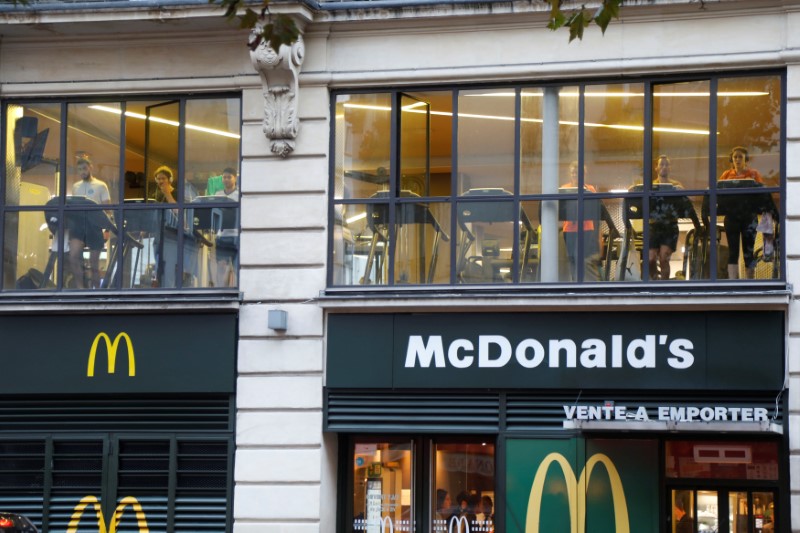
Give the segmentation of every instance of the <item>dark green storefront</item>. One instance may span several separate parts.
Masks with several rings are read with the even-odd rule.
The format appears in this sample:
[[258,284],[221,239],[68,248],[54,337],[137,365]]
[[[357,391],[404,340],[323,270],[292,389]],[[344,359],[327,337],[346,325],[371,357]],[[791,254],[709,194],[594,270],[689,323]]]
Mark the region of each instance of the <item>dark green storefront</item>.
[[153,313],[145,314],[83,314],[0,317],[2,381],[0,401],[0,507],[27,515],[42,532],[185,531],[230,532],[232,520],[232,470],[234,447],[234,399],[237,319],[234,313],[203,313],[181,314]]
[[[340,494],[352,494],[360,471],[351,462],[364,456],[372,442],[409,442],[405,447],[418,469],[415,481],[405,487],[403,517],[410,515],[428,531],[448,531],[436,508],[437,476],[448,467],[435,461],[452,442],[494,444],[494,487],[473,492],[491,494],[494,501],[493,531],[513,533],[676,532],[690,519],[692,531],[755,533],[789,530],[787,457],[784,380],[784,315],[780,312],[730,312],[704,313],[438,313],[328,316],[325,429],[340,434],[340,468],[357,474],[341,474]],[[393,510],[359,513],[361,502],[348,501],[346,495],[339,500],[338,531],[376,531],[408,522],[394,519]],[[465,520],[450,526],[463,533]],[[477,532],[490,529],[479,519]],[[466,463],[482,464],[475,454]]]

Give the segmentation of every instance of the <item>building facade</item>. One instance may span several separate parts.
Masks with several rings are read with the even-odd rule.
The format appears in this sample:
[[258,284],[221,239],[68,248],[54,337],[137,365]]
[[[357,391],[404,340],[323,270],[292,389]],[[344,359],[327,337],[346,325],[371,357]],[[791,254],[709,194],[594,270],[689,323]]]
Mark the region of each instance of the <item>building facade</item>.
[[247,35],[226,23],[216,6],[195,2],[59,2],[4,6],[0,50],[3,175],[0,229],[4,249],[0,314],[7,382],[0,394],[0,497],[5,507],[23,510],[45,531],[113,530],[274,532],[366,532],[711,531],[745,533],[800,530],[796,340],[794,205],[800,162],[795,118],[800,110],[796,32],[800,3],[786,0],[665,1],[628,3],[604,35],[591,26],[582,42],[546,28],[550,8],[544,3],[337,2],[272,4],[271,9],[293,15],[302,36],[292,47],[247,49]]

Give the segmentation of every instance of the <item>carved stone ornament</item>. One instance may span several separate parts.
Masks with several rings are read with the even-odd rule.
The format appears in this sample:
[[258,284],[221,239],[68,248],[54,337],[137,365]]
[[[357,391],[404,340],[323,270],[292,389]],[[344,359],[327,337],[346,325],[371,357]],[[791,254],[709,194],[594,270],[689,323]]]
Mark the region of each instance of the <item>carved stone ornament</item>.
[[290,46],[282,44],[277,54],[266,41],[262,41],[256,50],[251,52],[251,60],[261,79],[264,97],[264,108],[263,131],[271,143],[271,151],[285,158],[294,150],[299,124],[297,113],[298,101],[299,73],[304,57],[304,44],[301,36]]

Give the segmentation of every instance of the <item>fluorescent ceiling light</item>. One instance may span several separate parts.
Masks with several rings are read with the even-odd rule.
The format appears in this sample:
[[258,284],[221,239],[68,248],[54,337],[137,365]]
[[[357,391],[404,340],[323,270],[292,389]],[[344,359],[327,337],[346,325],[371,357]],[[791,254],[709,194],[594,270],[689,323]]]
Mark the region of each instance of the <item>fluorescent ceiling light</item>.
[[[190,124],[186,123],[186,129],[237,139],[240,139],[240,135],[226,131]],[[177,127],[181,124],[178,122],[154,116],[149,116],[129,111],[125,111],[125,116],[131,118],[135,118]],[[121,109],[100,105],[93,105],[88,108],[121,115],[122,113]]]
[[[701,129],[658,127],[653,127],[652,131],[664,133],[674,133],[694,135],[709,135],[709,131]],[[586,122],[583,126],[591,128],[604,128],[635,131],[644,131],[644,127],[639,125],[611,124],[592,123]],[[458,118],[467,118],[487,120],[514,121],[514,117],[494,115],[488,115],[468,113],[459,113]],[[364,109],[382,111],[391,111],[391,107],[372,106],[356,104],[343,104],[347,107],[358,109]],[[429,114],[440,116],[453,117],[452,112],[438,111],[431,110]],[[543,119],[531,118],[524,117],[520,119],[522,122],[543,123]],[[577,126],[580,124],[575,121],[559,121],[560,125]],[[409,107],[402,110],[411,113],[428,113],[424,110],[412,109]]]
[[366,212],[362,212],[345,220],[347,224],[351,224],[355,222],[363,219],[366,218]]
[[[604,98],[627,97],[644,97],[646,93],[640,92],[633,92],[617,91],[613,92],[593,91],[584,91],[585,97],[599,97]],[[717,97],[740,97],[767,96],[771,93],[760,91],[721,91],[717,92]],[[711,92],[658,92],[656,91],[652,93],[654,97],[709,97]],[[515,97],[515,92],[490,92],[492,93],[468,94],[464,94],[461,96],[496,97]],[[544,93],[524,90],[520,93],[524,97],[541,97]],[[558,96],[565,97],[578,97],[580,92],[574,91],[563,91],[558,93]]]

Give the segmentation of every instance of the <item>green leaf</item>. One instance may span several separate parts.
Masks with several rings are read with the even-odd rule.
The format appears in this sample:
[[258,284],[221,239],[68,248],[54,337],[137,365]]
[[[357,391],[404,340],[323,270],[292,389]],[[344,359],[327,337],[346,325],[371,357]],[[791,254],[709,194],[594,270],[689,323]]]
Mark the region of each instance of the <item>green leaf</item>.
[[621,0],[604,0],[593,18],[595,22],[604,34],[608,26],[612,19],[618,19]]
[[572,14],[567,21],[565,25],[569,27],[570,33],[569,43],[571,42],[576,38],[582,40],[584,29],[590,24],[591,20],[587,15],[587,14],[584,8]]
[[566,18],[563,12],[559,10],[555,15],[551,17],[547,25],[548,29],[555,30],[562,27],[565,24]]
[[258,22],[260,17],[258,13],[249,8],[245,10],[245,14],[240,16],[240,27],[244,29],[253,29]]

